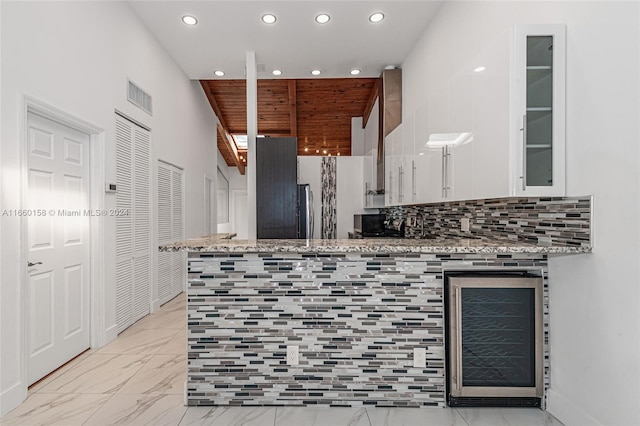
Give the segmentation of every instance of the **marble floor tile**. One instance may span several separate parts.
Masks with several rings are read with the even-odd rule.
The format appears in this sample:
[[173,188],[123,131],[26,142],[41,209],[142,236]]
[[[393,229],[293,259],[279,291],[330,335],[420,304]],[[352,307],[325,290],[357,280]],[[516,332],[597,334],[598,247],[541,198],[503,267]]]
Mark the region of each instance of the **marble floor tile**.
[[50,383],[55,379],[74,368],[78,365],[89,356],[94,353],[95,353],[95,349],[89,349],[76,357],[59,368],[47,376],[31,386],[28,390],[28,394],[30,395],[39,391],[45,386]]
[[230,426],[269,426],[274,424],[276,413],[276,407],[188,407],[187,411],[180,423],[181,426],[185,425]]
[[111,398],[84,423],[84,425],[93,425],[97,426],[110,425],[116,425],[121,426],[130,425],[141,426],[145,425],[162,426],[174,426],[179,424],[187,408],[183,404],[183,399],[182,395],[143,395],[117,394]]
[[368,407],[367,412],[372,426],[415,426],[419,425],[438,426],[467,426],[467,422],[455,410],[448,408],[386,408]]
[[186,329],[187,315],[184,305],[181,309],[170,311],[165,311],[163,310],[149,315],[140,320],[127,329],[124,333],[138,331],[144,329],[148,330],[149,329],[170,329],[175,330]]
[[184,393],[186,378],[186,355],[166,355],[155,355],[117,392],[120,394],[124,393],[133,394],[174,394],[183,395]]
[[17,408],[4,417],[0,422],[3,426],[26,425],[62,425],[66,426],[73,425],[81,425],[102,406],[107,402],[111,395],[105,394],[50,394],[39,393],[29,396],[27,400]]
[[478,408],[455,408],[470,426],[562,426],[562,423],[546,412],[539,409],[531,408],[489,408],[482,407]]
[[327,407],[278,407],[276,412],[275,423],[276,426],[286,426],[290,425],[305,426],[320,426],[324,425],[337,426],[371,426],[366,408]]
[[94,353],[40,389],[37,393],[95,393],[104,394],[117,392],[129,379],[149,361],[151,355],[105,355]]
[[178,332],[174,329],[145,329],[127,330],[119,335],[117,339],[97,351],[96,354],[156,354],[160,348],[169,342],[170,338]]
[[179,330],[175,335],[171,336],[169,341],[162,347],[158,350],[157,354],[167,354],[182,355],[187,353],[187,331],[185,326],[183,330]]
[[168,302],[161,306],[160,312],[164,312],[180,310],[186,312],[186,294],[187,293],[183,292],[178,295]]

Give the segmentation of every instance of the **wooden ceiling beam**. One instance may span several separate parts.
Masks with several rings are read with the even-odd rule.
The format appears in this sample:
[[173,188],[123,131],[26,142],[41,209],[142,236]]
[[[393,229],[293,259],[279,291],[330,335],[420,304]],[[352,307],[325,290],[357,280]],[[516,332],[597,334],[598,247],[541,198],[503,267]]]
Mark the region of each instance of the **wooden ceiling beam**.
[[365,128],[369,119],[376,100],[378,98],[379,92],[380,83],[381,83],[380,79],[377,79],[372,88],[366,105],[363,114],[363,121],[362,128]]
[[200,82],[202,87],[209,102],[214,112],[217,117],[219,122],[225,130],[228,129],[225,119],[219,106],[213,94],[209,85],[206,81],[201,80]]
[[289,109],[290,129],[291,136],[296,137],[298,132],[297,127],[297,95],[296,80],[291,79],[288,83]]
[[220,123],[219,123],[217,127],[218,131],[221,135],[224,141],[227,149],[232,153],[232,157],[236,166],[242,175],[246,174],[245,173],[245,166],[243,162],[240,158],[240,154],[232,137]]

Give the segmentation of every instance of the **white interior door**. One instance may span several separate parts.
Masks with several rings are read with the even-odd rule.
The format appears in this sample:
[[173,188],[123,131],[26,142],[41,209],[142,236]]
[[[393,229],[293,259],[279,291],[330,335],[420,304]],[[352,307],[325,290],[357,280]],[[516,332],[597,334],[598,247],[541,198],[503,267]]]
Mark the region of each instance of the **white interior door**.
[[89,135],[29,112],[27,137],[28,151],[27,159],[28,171],[27,217],[28,239],[27,294],[28,300],[28,364],[27,371],[28,385],[33,383],[90,347],[89,310],[90,278],[90,196]]

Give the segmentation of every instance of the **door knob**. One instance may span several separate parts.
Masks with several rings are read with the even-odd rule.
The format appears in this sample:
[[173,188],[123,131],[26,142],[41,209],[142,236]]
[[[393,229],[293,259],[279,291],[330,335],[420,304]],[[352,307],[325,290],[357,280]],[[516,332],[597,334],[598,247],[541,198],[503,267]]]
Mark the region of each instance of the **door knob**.
[[39,262],[31,263],[33,262],[28,262],[28,267],[32,267],[34,266],[43,264],[43,262]]

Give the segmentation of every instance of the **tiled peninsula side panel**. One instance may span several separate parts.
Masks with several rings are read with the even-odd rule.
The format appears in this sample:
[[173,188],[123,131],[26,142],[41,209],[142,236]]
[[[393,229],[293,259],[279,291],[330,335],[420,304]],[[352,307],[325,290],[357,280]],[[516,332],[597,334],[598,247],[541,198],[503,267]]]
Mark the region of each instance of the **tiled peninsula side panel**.
[[[548,300],[546,290],[546,256],[530,254],[307,254],[289,253],[277,254],[189,253],[188,315],[188,356],[187,405],[300,405],[353,406],[445,406],[443,267],[501,268],[518,267],[543,271],[545,282],[545,354],[548,354]],[[427,360],[425,368],[413,368],[413,349],[417,347],[426,347]],[[287,365],[286,352],[289,345],[299,346],[299,366]],[[548,387],[548,355],[545,355],[545,379]]]
[[[515,241],[529,242],[541,245],[574,246],[589,246],[591,242],[591,197],[580,197],[512,198],[473,200],[444,203],[394,207],[382,210],[389,216],[406,218],[406,237],[417,238],[433,236],[468,237],[506,237]],[[460,224],[461,218],[468,218],[470,222],[470,231],[462,231]]]

